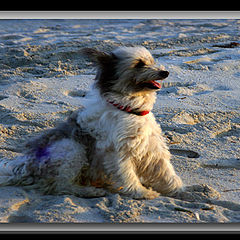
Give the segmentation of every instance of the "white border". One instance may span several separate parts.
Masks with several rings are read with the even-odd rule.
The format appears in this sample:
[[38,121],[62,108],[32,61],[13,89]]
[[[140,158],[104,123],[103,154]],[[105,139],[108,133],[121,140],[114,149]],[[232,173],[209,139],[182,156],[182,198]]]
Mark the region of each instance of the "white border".
[[0,19],[240,19],[240,11],[0,11]]

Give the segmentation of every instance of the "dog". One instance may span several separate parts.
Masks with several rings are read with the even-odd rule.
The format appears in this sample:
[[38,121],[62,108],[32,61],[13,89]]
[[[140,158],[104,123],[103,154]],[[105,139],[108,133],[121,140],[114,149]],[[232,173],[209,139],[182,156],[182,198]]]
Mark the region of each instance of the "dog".
[[160,195],[173,196],[183,188],[182,180],[176,173],[170,161],[171,156],[160,126],[156,121],[152,111],[156,98],[156,93],[161,87],[160,81],[168,77],[169,73],[162,65],[158,66],[150,52],[142,46],[119,47],[111,52],[105,52],[91,48],[81,48],[81,53],[96,65],[97,71],[95,80],[90,90],[83,99],[81,108],[71,114],[67,120],[55,128],[46,131],[35,139],[31,139],[26,145],[26,149],[22,155],[13,160],[4,159],[0,160],[0,186],[21,185],[39,189],[45,194],[73,194],[80,197],[97,197],[106,195],[110,192],[122,194],[135,199],[154,199]]

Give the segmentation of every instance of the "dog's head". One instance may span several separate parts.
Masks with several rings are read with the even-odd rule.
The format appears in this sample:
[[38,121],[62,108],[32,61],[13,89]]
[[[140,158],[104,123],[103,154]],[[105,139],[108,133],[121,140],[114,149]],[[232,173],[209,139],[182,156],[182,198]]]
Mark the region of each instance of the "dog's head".
[[106,94],[110,92],[116,92],[124,95],[143,92],[155,91],[161,89],[161,84],[156,81],[165,79],[169,74],[169,72],[164,70],[164,66],[157,66],[150,52],[145,48],[141,46],[135,47],[120,47],[110,53],[100,51],[90,48],[86,48],[82,49],[82,53],[88,57],[92,61],[97,65],[98,69],[96,79],[96,85],[100,90],[101,94]]

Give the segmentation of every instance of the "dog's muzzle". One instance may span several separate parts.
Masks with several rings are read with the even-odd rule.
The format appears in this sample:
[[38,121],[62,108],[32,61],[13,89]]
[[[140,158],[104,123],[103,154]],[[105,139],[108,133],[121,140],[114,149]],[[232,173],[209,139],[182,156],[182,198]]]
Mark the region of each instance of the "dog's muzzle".
[[158,75],[155,79],[145,82],[144,82],[141,84],[143,88],[144,87],[155,90],[157,90],[161,88],[161,83],[158,82],[158,80],[162,80],[168,77],[169,73],[169,72],[164,70],[164,71],[162,70],[160,71],[159,71]]
[[160,71],[159,74],[160,79],[158,80],[160,80],[164,79],[168,77],[169,73],[168,71]]

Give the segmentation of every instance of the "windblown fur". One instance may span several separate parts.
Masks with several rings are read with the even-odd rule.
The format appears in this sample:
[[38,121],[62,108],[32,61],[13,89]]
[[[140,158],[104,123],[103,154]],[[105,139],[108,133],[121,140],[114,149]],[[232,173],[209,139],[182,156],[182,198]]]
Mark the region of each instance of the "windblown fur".
[[[103,196],[107,191],[116,192],[138,199],[153,199],[160,194],[167,195],[173,195],[182,188],[182,181],[176,174],[170,162],[170,154],[160,127],[151,112],[156,98],[156,90],[160,89],[160,84],[155,81],[162,80],[168,76],[168,72],[161,66],[157,66],[150,52],[143,47],[121,47],[110,53],[103,52],[89,48],[82,49],[82,54],[88,57],[97,66],[97,72],[95,82],[91,89],[82,101],[83,108],[73,113],[66,122],[53,129],[47,131],[37,138],[29,142],[26,146],[26,153],[14,160],[3,159],[0,163],[0,185],[28,185],[37,187],[45,193],[58,194],[73,194],[83,197]],[[137,112],[142,113],[150,110],[150,113],[142,116],[135,114]]]

